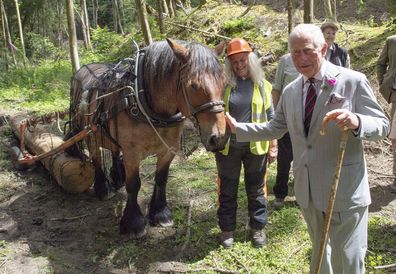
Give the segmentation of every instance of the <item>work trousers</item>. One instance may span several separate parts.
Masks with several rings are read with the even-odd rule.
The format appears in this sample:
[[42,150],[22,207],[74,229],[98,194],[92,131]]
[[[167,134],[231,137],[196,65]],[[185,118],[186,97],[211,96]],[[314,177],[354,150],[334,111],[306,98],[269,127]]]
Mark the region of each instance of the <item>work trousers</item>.
[[221,231],[233,231],[236,227],[236,216],[238,204],[237,202],[238,192],[238,186],[242,164],[244,169],[245,190],[246,190],[248,201],[249,224],[251,229],[263,229],[267,222],[267,202],[264,196],[264,177],[266,170],[267,155],[253,155],[248,147],[243,148],[230,147],[228,155],[226,156],[218,152],[215,154],[218,173],[218,184],[219,189],[218,194],[218,201],[219,205],[217,214]]
[[288,194],[288,188],[289,174],[291,166],[291,162],[293,161],[293,157],[292,146],[289,133],[287,132],[282,138],[278,140],[278,145],[277,166],[277,170],[276,181],[273,190],[275,197],[284,199]]

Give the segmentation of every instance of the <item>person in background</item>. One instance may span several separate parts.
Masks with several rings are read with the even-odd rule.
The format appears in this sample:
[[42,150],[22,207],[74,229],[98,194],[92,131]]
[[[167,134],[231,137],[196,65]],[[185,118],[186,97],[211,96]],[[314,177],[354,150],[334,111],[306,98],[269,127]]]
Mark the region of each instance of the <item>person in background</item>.
[[335,44],[336,34],[338,30],[338,26],[334,23],[330,22],[326,22],[321,25],[321,29],[323,33],[326,42],[328,46],[328,48],[326,52],[325,59],[338,66],[341,66],[346,68],[350,68],[350,58],[348,52],[345,48],[340,47],[336,42]]
[[[396,97],[396,35],[392,35],[387,38],[385,44],[379,57],[377,61],[377,79],[380,86],[379,90],[382,95],[387,102],[391,104],[391,111],[390,116],[392,121],[395,121]],[[393,156],[393,174],[394,178],[393,182],[391,186],[391,191],[396,193],[396,142],[395,138],[389,137],[392,138]],[[396,123],[392,122],[391,131],[394,132],[396,125]]]
[[[270,148],[269,141],[248,142],[238,143],[232,133],[225,149],[215,154],[218,176],[218,218],[221,231],[221,243],[226,248],[231,248],[234,241],[233,232],[236,228],[237,198],[239,180],[242,164],[244,169],[244,179],[248,202],[249,225],[251,230],[253,245],[258,248],[262,247],[265,243],[266,238],[264,228],[267,222],[267,202],[264,196],[264,178],[266,171],[267,154],[269,150],[277,150],[275,140]],[[239,122],[264,122],[271,119],[274,114],[271,97],[271,84],[264,79],[264,74],[257,57],[252,51],[251,46],[243,39],[235,38],[228,43],[226,52],[225,69],[228,83],[225,89],[224,99],[225,103],[225,110],[233,115]],[[273,159],[277,155],[271,155]]]
[[[341,134],[343,130],[348,130],[348,139],[345,150],[334,208],[320,272],[324,274],[336,273],[361,274],[365,273],[364,260],[367,249],[368,215],[368,207],[371,202],[363,140],[378,140],[386,137],[389,130],[389,121],[377,101],[373,91],[365,75],[361,73],[335,65],[325,60],[327,46],[320,28],[312,24],[300,24],[293,29],[289,36],[289,47],[294,65],[301,75],[284,89],[274,117],[271,121],[264,123],[239,123],[227,112],[226,119],[232,132],[236,133],[237,140],[243,142],[278,138],[288,131],[292,142],[294,160],[293,164],[295,181],[294,188],[295,196],[304,216],[312,243],[312,248],[310,272],[314,273],[319,256],[320,244],[329,198],[333,183],[340,145]],[[327,129],[327,133],[323,136],[319,134],[324,117],[330,119]]]
[[[283,137],[278,140],[277,169],[276,181],[273,190],[275,197],[273,205],[275,209],[281,209],[284,205],[284,200],[288,193],[288,188],[289,174],[293,157],[292,147],[289,134],[287,132]],[[299,76],[299,72],[294,67],[290,53],[289,53],[282,56],[279,61],[274,80],[272,84],[272,95],[274,108],[276,109],[283,90],[287,85]]]

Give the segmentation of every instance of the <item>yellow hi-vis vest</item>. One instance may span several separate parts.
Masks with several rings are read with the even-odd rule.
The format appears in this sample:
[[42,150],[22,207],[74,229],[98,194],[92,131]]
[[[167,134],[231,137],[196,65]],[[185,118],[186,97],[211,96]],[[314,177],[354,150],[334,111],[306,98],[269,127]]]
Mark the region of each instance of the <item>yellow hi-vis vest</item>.
[[[255,83],[254,88],[252,100],[252,119],[251,119],[253,123],[261,123],[267,121],[266,111],[270,108],[271,104],[271,95],[272,85],[268,81],[264,80],[262,85]],[[268,152],[269,145],[269,141],[251,141],[250,144],[250,150],[252,154],[257,155],[262,155]],[[225,105],[225,111],[229,113],[229,103],[231,92],[232,87],[228,84],[225,91],[224,99]],[[230,139],[228,139],[225,148],[219,152],[224,155],[228,155],[230,143]]]

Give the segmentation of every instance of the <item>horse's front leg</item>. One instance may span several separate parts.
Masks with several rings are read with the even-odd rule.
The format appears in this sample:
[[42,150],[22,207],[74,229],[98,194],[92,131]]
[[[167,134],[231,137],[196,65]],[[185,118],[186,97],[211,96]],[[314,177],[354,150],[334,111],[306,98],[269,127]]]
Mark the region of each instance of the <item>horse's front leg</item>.
[[159,225],[164,227],[173,225],[173,219],[172,212],[167,204],[166,195],[166,186],[168,178],[169,167],[174,157],[174,154],[169,152],[162,157],[158,156],[156,172],[155,177],[155,183],[152,198],[150,204],[149,213],[148,217],[151,225]]
[[125,170],[123,160],[121,156],[119,151],[113,151],[112,154],[112,166],[110,170],[110,176],[112,180],[112,184],[115,189],[117,190],[124,186],[125,184]]
[[138,193],[140,189],[141,185],[141,181],[139,175],[139,163],[132,164],[131,161],[126,161],[130,158],[125,157],[124,160],[126,160],[125,165],[126,179],[126,190],[128,194],[128,198],[126,206],[124,210],[123,215],[120,222],[120,234],[129,234],[133,238],[139,238],[143,237],[147,233],[145,228],[146,224],[145,219],[141,211],[137,201]]

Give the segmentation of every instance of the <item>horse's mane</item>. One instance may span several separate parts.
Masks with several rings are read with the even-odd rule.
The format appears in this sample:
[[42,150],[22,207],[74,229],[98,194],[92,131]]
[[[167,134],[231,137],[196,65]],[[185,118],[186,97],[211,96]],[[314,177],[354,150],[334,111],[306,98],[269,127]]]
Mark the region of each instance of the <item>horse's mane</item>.
[[[163,88],[163,86],[156,87],[156,85],[162,84],[175,79],[174,77],[178,77],[179,69],[182,64],[177,58],[166,41],[161,41],[159,42],[154,42],[146,48],[144,76],[146,87],[150,89],[157,88]],[[215,81],[222,79],[223,75],[222,66],[214,52],[204,45],[197,43],[188,43],[184,41],[176,41],[180,44],[190,50],[190,60],[189,64],[185,64],[189,67],[188,72],[188,77],[196,79],[199,81],[203,81],[207,73],[211,75]]]

